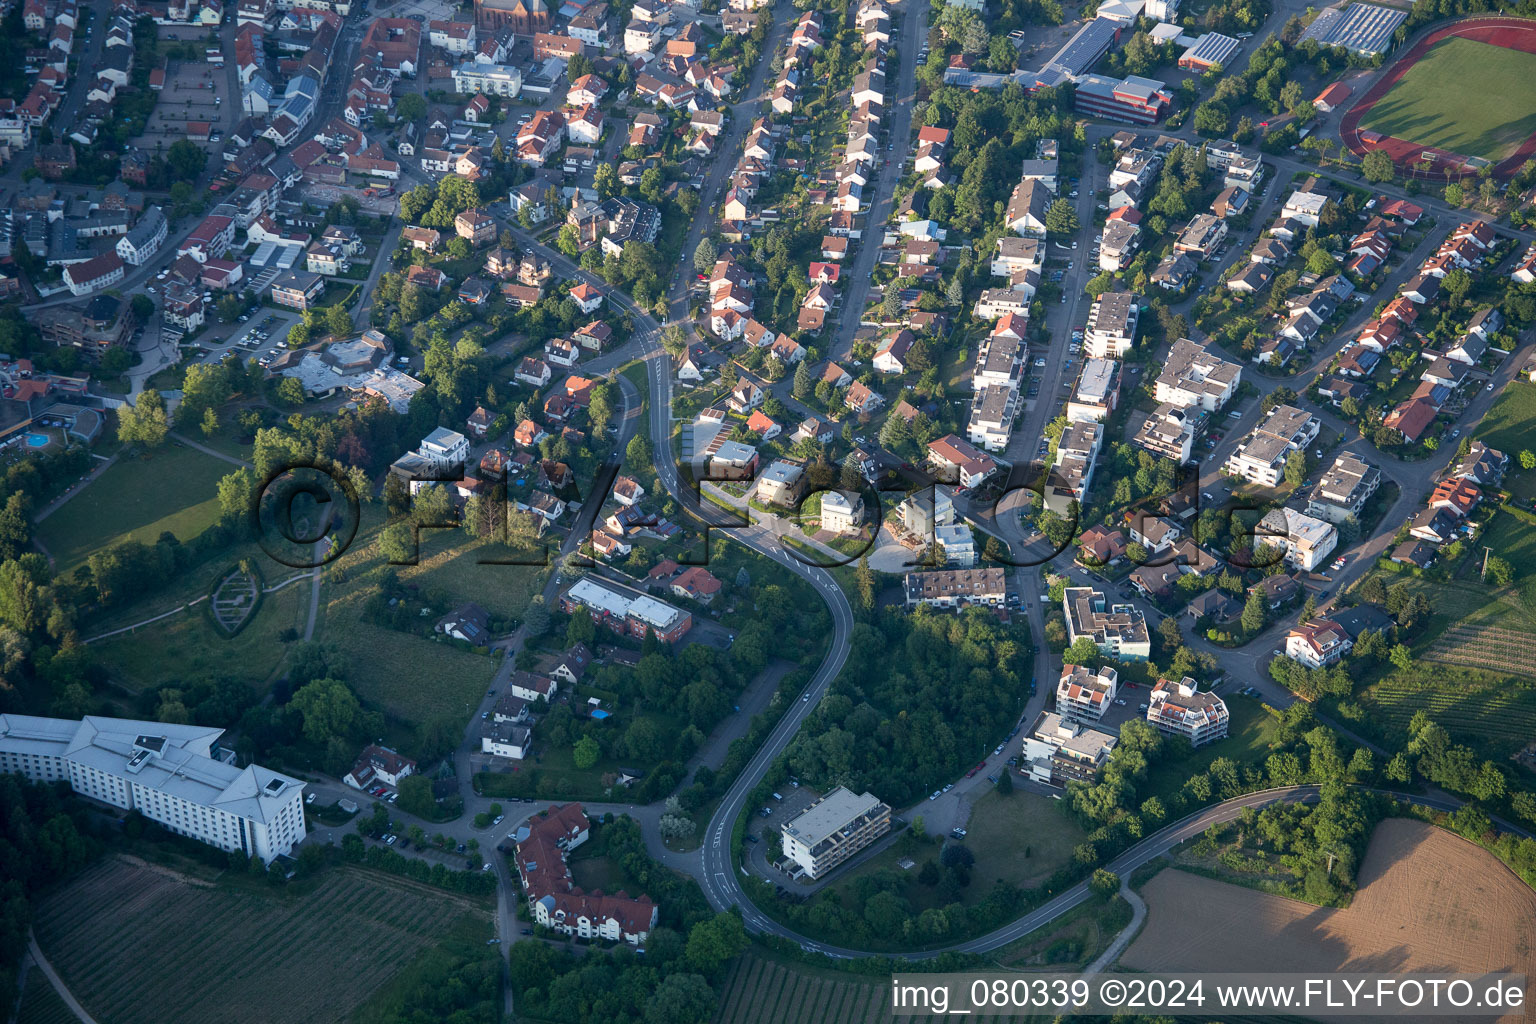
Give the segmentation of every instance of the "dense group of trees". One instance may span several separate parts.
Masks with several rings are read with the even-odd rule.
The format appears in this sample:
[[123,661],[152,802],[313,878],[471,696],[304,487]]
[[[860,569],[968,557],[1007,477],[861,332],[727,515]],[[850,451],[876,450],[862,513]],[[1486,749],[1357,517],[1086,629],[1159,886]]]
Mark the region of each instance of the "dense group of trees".
[[790,769],[807,783],[818,788],[840,784],[856,790],[877,789],[891,805],[904,805],[957,776],[1004,735],[1021,708],[1025,685],[1018,672],[1029,641],[1000,623],[990,609],[972,608],[955,617],[920,607],[912,614],[890,611],[854,626],[846,668],[785,753]]

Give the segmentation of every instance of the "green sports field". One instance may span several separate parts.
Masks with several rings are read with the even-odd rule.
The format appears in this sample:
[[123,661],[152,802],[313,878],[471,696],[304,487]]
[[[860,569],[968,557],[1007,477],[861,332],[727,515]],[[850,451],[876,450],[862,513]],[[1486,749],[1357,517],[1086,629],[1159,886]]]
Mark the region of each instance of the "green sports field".
[[1530,87],[1536,80],[1536,55],[1457,37],[1439,42],[1398,81],[1387,94],[1365,113],[1359,128],[1422,145],[1496,161],[1505,158],[1536,131],[1536,91]]

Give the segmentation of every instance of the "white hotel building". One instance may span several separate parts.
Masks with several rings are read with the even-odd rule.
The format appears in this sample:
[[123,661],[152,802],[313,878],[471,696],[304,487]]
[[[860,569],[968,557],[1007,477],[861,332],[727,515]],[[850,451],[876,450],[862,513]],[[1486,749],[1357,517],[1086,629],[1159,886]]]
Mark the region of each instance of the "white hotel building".
[[171,831],[229,851],[258,857],[265,863],[288,853],[306,837],[302,781],[253,765],[240,770],[231,763],[233,755],[216,748],[222,729],[90,716],[78,721],[18,715],[0,715],[0,772],[17,773],[37,782],[67,781],[79,794],[125,810],[136,810]]

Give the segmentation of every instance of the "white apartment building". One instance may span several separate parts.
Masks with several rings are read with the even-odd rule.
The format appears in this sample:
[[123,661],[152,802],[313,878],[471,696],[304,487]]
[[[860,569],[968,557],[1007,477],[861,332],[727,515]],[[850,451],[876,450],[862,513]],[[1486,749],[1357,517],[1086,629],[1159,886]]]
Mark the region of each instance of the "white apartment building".
[[463,434],[442,427],[433,430],[421,443],[417,451],[420,456],[442,471],[463,466],[468,457],[470,448],[468,441]]
[[1379,489],[1381,478],[1380,470],[1352,452],[1346,452],[1339,455],[1310,492],[1306,512],[1311,516],[1337,524],[1359,516],[1365,504]]
[[816,801],[784,826],[782,833],[782,849],[785,856],[795,864],[807,878],[818,878],[890,830],[890,807],[867,792],[857,795],[841,785]]
[[518,97],[522,86],[522,73],[516,66],[470,61],[456,66],[451,73],[456,92],[467,95],[479,93],[509,97]]
[[969,568],[976,564],[977,558],[974,535],[968,524],[950,524],[936,527],[933,532],[935,543],[942,548],[945,558],[945,565],[950,567]]
[[823,529],[840,534],[857,532],[861,528],[864,510],[862,496],[856,492],[826,491],[821,494],[821,513],[820,524]]
[[1312,669],[1322,668],[1339,660],[1352,648],[1352,641],[1341,625],[1332,619],[1318,618],[1293,628],[1287,635],[1284,651],[1287,656]]
[[1114,360],[1092,358],[1085,360],[1073,394],[1066,407],[1066,417],[1070,422],[1103,421],[1117,408],[1120,383],[1120,363]]
[[1000,451],[1006,448],[1020,406],[1018,388],[994,384],[986,387],[973,402],[967,426],[967,441],[990,451]]
[[1286,562],[1297,569],[1310,572],[1325,561],[1335,548],[1338,541],[1337,529],[1329,523],[1287,507],[1282,507],[1267,514],[1259,522],[1255,540],[1269,546],[1283,547]]
[[1134,294],[1122,292],[1103,293],[1091,307],[1085,331],[1083,350],[1086,358],[1121,358],[1132,348],[1139,318],[1138,298]]
[[1075,721],[1099,721],[1115,699],[1118,691],[1118,673],[1113,667],[1106,667],[1097,672],[1084,666],[1065,664],[1056,693],[1058,713],[1064,718]]
[[1192,456],[1195,417],[1187,410],[1165,402],[1161,404],[1148,416],[1132,438],[1132,444],[1156,456],[1171,459],[1181,465],[1189,462]]
[[1063,599],[1063,609],[1067,625],[1069,645],[1080,637],[1089,637],[1102,653],[1125,661],[1146,660],[1150,655],[1150,638],[1143,613],[1132,604],[1107,605],[1104,594],[1088,587],[1066,588]]
[[1154,399],[1181,408],[1196,407],[1206,412],[1215,412],[1229,401],[1241,382],[1241,366],[1212,354],[1208,348],[1187,339],[1179,339],[1171,346],[1169,354],[1155,383]]
[[265,863],[291,852],[306,836],[303,806],[303,782],[259,766],[235,767],[232,754],[216,746],[223,729],[91,716],[78,721],[18,715],[0,715],[0,772],[17,773],[37,782],[67,781],[77,793],[124,810],[135,810],[171,831],[228,851],[258,858]]
[[1264,486],[1276,487],[1283,477],[1285,461],[1291,452],[1303,449],[1317,437],[1321,425],[1318,419],[1301,409],[1287,405],[1277,405],[1229,457],[1224,468],[1225,472]]
[[1071,781],[1092,782],[1118,742],[1117,736],[1088,727],[1054,713],[1041,711],[1025,734],[1021,747],[1020,770],[1028,774],[1032,780],[1049,785],[1062,786]]
[[1152,691],[1146,720],[1163,734],[1186,737],[1196,747],[1225,738],[1228,732],[1229,712],[1223,700],[1214,694],[1199,692],[1197,683],[1187,676],[1176,682],[1161,678]]

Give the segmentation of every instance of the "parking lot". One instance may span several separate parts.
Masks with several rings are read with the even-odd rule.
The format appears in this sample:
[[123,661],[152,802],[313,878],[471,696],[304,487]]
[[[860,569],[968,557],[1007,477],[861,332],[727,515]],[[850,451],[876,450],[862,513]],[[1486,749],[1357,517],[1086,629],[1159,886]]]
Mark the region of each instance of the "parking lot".
[[755,809],[747,830],[749,836],[756,836],[758,841],[748,840],[750,868],[760,876],[777,884],[788,886],[796,882],[791,876],[770,864],[770,856],[777,857],[783,848],[778,841],[769,842],[761,839],[764,829],[771,828],[776,835],[783,825],[800,814],[820,795],[808,787],[793,785],[787,781],[778,792],[779,799],[769,798],[766,805]]
[[144,135],[133,140],[134,144],[149,150],[169,145],[170,141],[187,137],[187,122],[209,122],[214,132],[204,146],[211,151],[223,145],[222,129],[232,124],[239,108],[238,101],[231,108],[231,99],[227,96],[228,78],[224,68],[202,62],[170,60],[167,67],[166,83],[154,110],[147,123]]

